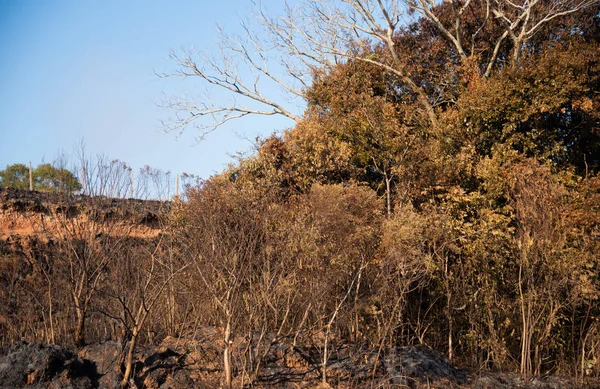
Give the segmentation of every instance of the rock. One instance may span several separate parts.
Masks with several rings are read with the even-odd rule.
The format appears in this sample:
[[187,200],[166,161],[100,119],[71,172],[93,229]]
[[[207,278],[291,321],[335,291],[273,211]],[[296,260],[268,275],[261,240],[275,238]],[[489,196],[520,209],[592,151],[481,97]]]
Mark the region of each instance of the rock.
[[61,388],[84,389],[97,387],[97,373],[94,365],[89,361],[79,359],[70,351],[55,345],[44,345],[37,343],[20,342],[12,345],[0,358],[0,388],[18,388],[27,386],[34,388]]
[[420,346],[414,347],[398,347],[393,354],[386,356],[384,363],[385,369],[391,383],[396,384],[414,387],[416,383],[427,384],[437,381],[460,384],[465,383],[467,377],[465,372],[455,368],[448,360],[430,348]]
[[492,375],[485,376],[479,377],[475,379],[473,385],[473,389],[508,389],[512,386],[504,380]]
[[154,350],[141,357],[140,372],[136,378],[136,382],[139,382],[144,388],[153,389],[158,389],[166,382],[168,377],[174,376],[177,371],[181,369],[184,364],[185,354],[180,354],[166,347],[162,347],[155,351]]
[[98,376],[98,383],[100,388],[114,388],[119,385],[121,378],[121,374],[117,365],[119,358],[121,348],[119,343],[110,341],[97,344],[88,345],[82,348],[78,354],[80,358],[88,360],[95,364]]
[[120,343],[109,341],[91,345],[88,345],[82,348],[78,353],[79,358],[87,359],[95,363],[98,374],[106,374],[108,371],[113,370],[118,360],[120,352]]
[[[258,356],[263,357],[260,370],[252,384],[253,388],[297,389],[302,388],[323,389],[331,387],[340,389],[383,388],[434,388],[509,389],[565,389],[600,388],[600,381],[589,380],[578,385],[574,380],[561,377],[532,378],[526,382],[516,373],[488,373],[468,380],[465,372],[455,367],[435,350],[421,346],[396,347],[392,349],[360,348],[346,344],[332,345],[327,367],[327,386],[321,383],[321,352],[319,347],[294,344],[293,339],[269,334],[252,338],[252,347],[258,347]],[[27,388],[77,389],[100,388],[114,389],[120,385],[121,373],[118,363],[121,346],[116,341],[85,346],[76,354],[59,346],[20,342],[0,351],[0,389]],[[159,346],[140,346],[135,354],[133,381],[137,388],[153,389],[210,389],[220,387],[223,378],[222,361],[222,339],[218,330],[213,327],[198,328],[194,337],[180,338],[165,337]],[[243,374],[243,358],[249,339],[241,337],[234,342],[234,388],[249,384],[250,374]]]
[[523,388],[532,389],[564,389],[587,388],[598,388],[598,383],[589,382],[581,385],[577,385],[571,380],[565,377],[554,376],[544,377],[532,377],[526,382],[519,374],[513,373],[495,373],[475,378],[472,385],[473,389],[519,389]]
[[160,387],[160,389],[176,389],[199,388],[211,388],[207,386],[200,385],[189,376],[188,372],[181,370],[179,370],[172,375],[167,377],[164,383]]

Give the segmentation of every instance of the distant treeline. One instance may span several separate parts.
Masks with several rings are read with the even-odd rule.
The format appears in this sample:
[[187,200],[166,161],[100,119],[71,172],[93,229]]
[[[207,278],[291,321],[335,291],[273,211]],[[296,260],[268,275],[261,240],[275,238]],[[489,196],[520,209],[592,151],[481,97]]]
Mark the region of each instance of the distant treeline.
[[[101,155],[90,158],[80,156],[75,168],[66,168],[67,162],[67,157],[63,155],[54,164],[47,163],[41,164],[34,168],[21,163],[10,165],[0,172],[0,187],[41,191],[47,191],[105,196],[115,198],[127,198],[169,200],[190,185],[195,185],[199,179],[196,175],[185,173],[175,175],[147,165],[136,171],[126,163],[117,159],[110,159]],[[84,155],[84,151],[80,151],[80,155]]]
[[30,174],[30,168],[24,164],[17,163],[12,165],[7,166],[4,170],[0,170],[0,186],[21,189],[30,189],[30,183],[34,190],[43,191],[66,191],[73,192],[81,190],[82,186],[77,177],[68,169],[56,167],[48,163],[38,165],[35,169],[31,168],[31,177]]

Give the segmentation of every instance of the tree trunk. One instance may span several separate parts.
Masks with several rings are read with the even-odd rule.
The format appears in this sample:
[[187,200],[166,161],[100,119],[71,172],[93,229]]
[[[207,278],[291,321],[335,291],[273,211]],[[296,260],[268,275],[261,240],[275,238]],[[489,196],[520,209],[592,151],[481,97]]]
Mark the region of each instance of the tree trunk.
[[129,383],[129,379],[131,375],[132,371],[133,356],[136,345],[138,334],[138,329],[134,327],[133,331],[126,360],[125,361],[125,370],[121,384],[121,388],[126,388]]
[[327,387],[327,374],[326,367],[327,369],[328,351],[328,342],[329,334],[331,326],[328,326],[327,329],[325,336],[322,365],[322,386]]
[[231,354],[231,348],[230,350],[231,342],[230,338],[231,336],[231,319],[232,318],[228,317],[224,337],[224,344],[225,342],[223,358],[224,363],[225,387],[227,389],[232,389],[232,377]]
[[452,363],[453,357],[453,321],[452,294],[451,290],[449,269],[448,256],[444,254],[444,275],[445,279],[444,281],[446,292],[446,304],[448,327],[448,360]]
[[447,299],[448,321],[448,359],[451,363],[453,360],[453,320],[452,316],[453,312],[451,298],[451,294],[448,290],[447,295]]
[[530,353],[531,339],[531,310],[530,297],[523,294],[523,265],[521,264],[519,268],[519,290],[521,310],[522,327],[521,342],[521,351],[520,374],[524,377],[526,382],[529,374],[531,371],[531,357]]
[[49,281],[48,286],[48,296],[49,312],[50,334],[50,340],[52,344],[55,344],[55,333],[53,315],[53,308],[52,289],[52,285]]
[[387,173],[385,173],[386,193],[387,213],[387,217],[391,217],[392,212],[391,197],[391,182],[392,178]]
[[76,307],[77,320],[77,324],[75,336],[75,346],[79,348],[85,346],[85,312],[80,307]]

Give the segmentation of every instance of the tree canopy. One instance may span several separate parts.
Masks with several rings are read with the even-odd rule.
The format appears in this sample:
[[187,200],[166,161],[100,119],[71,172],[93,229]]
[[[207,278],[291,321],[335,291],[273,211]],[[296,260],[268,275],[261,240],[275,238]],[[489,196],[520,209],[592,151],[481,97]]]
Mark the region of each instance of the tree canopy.
[[15,188],[20,189],[29,189],[29,169],[26,165],[22,164],[12,164],[14,165],[7,166],[4,170],[0,171],[0,183],[2,186]]
[[[32,180],[34,190],[45,191],[50,191],[73,192],[81,190],[82,187],[77,178],[69,169],[55,167],[47,163],[38,166],[32,170]],[[0,186],[9,187],[19,189],[30,189],[29,178],[29,168],[23,164],[13,164],[0,171]]]

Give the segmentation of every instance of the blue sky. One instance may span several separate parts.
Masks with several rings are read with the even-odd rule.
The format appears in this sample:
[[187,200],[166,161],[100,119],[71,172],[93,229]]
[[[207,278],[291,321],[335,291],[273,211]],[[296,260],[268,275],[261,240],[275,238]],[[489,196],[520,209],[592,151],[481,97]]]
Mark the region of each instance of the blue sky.
[[[281,118],[260,118],[237,122],[217,130],[198,145],[194,140],[198,133],[191,127],[179,138],[172,134],[164,134],[160,123],[173,113],[159,106],[165,93],[194,95],[200,87],[189,80],[161,79],[154,74],[172,71],[176,66],[168,57],[171,50],[190,48],[211,52],[217,50],[217,23],[232,34],[238,31],[239,20],[251,10],[251,0],[206,1],[199,0],[0,0],[0,170],[8,164],[31,161],[34,166],[44,161],[51,162],[61,150],[69,155],[82,138],[85,143],[88,155],[101,154],[124,161],[136,169],[147,165],[177,174],[184,172],[200,175],[204,178],[223,169],[233,153],[251,150],[252,144],[248,139],[267,135],[293,125],[292,121]],[[275,7],[282,2],[273,0],[262,2],[269,8]]]

